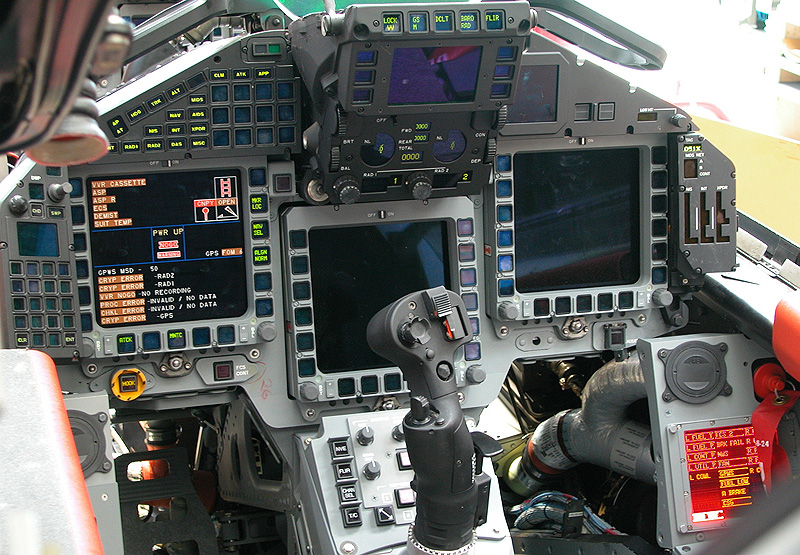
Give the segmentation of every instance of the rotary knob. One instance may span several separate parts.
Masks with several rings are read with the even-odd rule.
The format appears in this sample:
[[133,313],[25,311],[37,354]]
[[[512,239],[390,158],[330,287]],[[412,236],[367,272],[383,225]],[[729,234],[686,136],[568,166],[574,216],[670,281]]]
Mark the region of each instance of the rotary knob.
[[277,330],[274,324],[267,322],[262,322],[257,329],[257,333],[260,339],[267,342],[272,341],[277,337]]
[[480,365],[472,365],[466,370],[466,374],[465,376],[467,381],[472,384],[479,384],[484,382],[486,378],[486,373]]
[[331,172],[338,172],[340,168],[340,158],[341,154],[339,146],[331,147],[329,168]]
[[299,390],[300,396],[303,400],[308,401],[317,401],[319,394],[319,389],[317,385],[313,383],[309,382],[305,382],[300,385]]
[[405,437],[404,431],[401,425],[397,425],[393,427],[391,434],[393,439],[399,442],[404,441]]
[[497,117],[495,125],[495,129],[502,129],[507,122],[508,112],[508,105],[504,105],[497,111]]
[[355,177],[348,175],[344,175],[335,180],[332,187],[336,198],[338,198],[341,203],[348,204],[354,204],[359,198],[361,193],[359,184]]
[[658,289],[652,292],[652,300],[657,306],[664,307],[670,306],[673,302],[674,298],[671,292],[666,289]]
[[682,114],[674,114],[670,119],[670,123],[676,127],[682,128],[682,129],[687,127],[687,121],[688,121],[686,116]]
[[518,307],[514,304],[510,302],[503,302],[498,308],[498,315],[501,319],[506,320],[514,320],[518,317],[519,313]]
[[375,460],[371,461],[363,467],[363,473],[365,477],[369,480],[374,480],[380,477],[381,473],[381,465]]
[[368,426],[363,427],[365,428],[360,429],[356,436],[356,439],[359,444],[363,446],[367,446],[373,443],[375,435],[374,430]]
[[337,107],[336,113],[337,119],[337,135],[347,135],[348,119],[348,114],[341,107]]
[[416,317],[413,320],[407,321],[400,326],[399,332],[399,336],[402,342],[409,346],[413,346],[417,344],[423,345],[430,341],[430,337],[429,333],[430,327],[430,323],[427,319]]
[[431,179],[423,172],[414,172],[406,179],[405,186],[411,194],[414,199],[421,200],[425,200],[429,198],[431,194],[433,185]]
[[492,162],[496,155],[497,149],[497,143],[495,138],[490,138],[487,140],[485,160],[487,163]]
[[48,196],[51,200],[55,202],[59,202],[65,198],[69,194],[73,192],[73,186],[68,182],[63,182],[65,183],[50,184],[47,190]]
[[8,200],[10,210],[13,214],[17,215],[21,215],[25,213],[28,209],[28,202],[23,196],[19,195],[14,195]]

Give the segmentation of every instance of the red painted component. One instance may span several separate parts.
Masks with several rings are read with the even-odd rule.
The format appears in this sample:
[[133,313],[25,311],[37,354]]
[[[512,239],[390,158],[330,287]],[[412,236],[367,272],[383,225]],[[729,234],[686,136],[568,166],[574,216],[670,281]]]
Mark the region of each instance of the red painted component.
[[758,367],[753,377],[754,387],[755,394],[761,399],[766,398],[777,391],[783,391],[786,387],[786,374],[780,365],[773,363],[766,363]]
[[28,351],[40,378],[38,392],[43,409],[42,420],[50,423],[53,433],[51,437],[55,443],[53,451],[60,454],[52,463],[60,467],[60,474],[64,479],[56,486],[68,492],[66,496],[70,499],[69,511],[65,511],[65,517],[70,520],[76,543],[74,552],[89,555],[103,555],[102,545],[90,499],[88,493],[72,431],[61,392],[62,390],[53,360],[43,353],[36,351]]
[[553,468],[541,461],[535,452],[535,449],[532,436],[528,442],[526,448],[527,455],[533,465],[544,474],[553,475],[558,475],[563,473],[565,471]]
[[773,330],[773,349],[783,368],[794,378],[800,380],[800,291],[783,298],[776,308]]

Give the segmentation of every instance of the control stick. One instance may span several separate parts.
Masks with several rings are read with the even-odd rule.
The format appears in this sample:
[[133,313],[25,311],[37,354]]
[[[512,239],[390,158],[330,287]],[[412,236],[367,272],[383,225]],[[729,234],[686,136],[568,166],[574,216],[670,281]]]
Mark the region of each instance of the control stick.
[[409,385],[411,397],[411,409],[403,421],[403,430],[411,463],[415,476],[411,484],[417,495],[416,518],[409,534],[408,551],[410,555],[456,552],[460,555],[474,552],[476,540],[475,528],[486,520],[490,478],[481,471],[483,457],[499,453],[499,443],[482,434],[474,439],[467,428],[458,398],[453,363],[455,350],[472,339],[471,329],[461,297],[441,286],[408,295],[383,309],[372,318],[367,329],[367,340],[373,351],[398,365]]

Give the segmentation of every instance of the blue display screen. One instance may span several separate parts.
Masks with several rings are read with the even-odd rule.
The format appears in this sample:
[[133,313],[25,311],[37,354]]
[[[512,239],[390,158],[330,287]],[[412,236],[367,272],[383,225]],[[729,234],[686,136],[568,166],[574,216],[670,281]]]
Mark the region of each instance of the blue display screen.
[[481,62],[482,46],[450,46],[448,47],[434,47],[396,48],[393,53],[388,96],[388,105],[432,104],[474,102],[476,95],[477,80]]
[[57,225],[52,223],[43,223],[17,222],[17,233],[19,249],[20,256],[46,257],[59,257],[59,251]]

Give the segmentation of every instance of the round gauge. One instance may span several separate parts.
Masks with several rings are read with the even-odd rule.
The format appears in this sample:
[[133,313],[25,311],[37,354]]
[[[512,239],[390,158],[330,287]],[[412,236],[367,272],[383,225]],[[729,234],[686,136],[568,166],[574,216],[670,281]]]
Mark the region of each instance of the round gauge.
[[386,164],[393,156],[395,149],[395,142],[391,135],[384,133],[377,133],[374,139],[368,144],[362,144],[360,154],[362,159],[365,164],[375,167]]
[[457,159],[464,153],[466,146],[466,140],[464,134],[459,131],[454,129],[449,129],[446,140],[442,141],[436,141],[433,145],[433,157],[440,162],[445,163],[453,162]]

